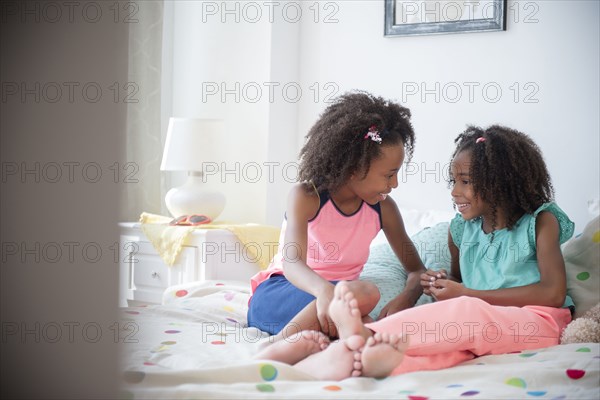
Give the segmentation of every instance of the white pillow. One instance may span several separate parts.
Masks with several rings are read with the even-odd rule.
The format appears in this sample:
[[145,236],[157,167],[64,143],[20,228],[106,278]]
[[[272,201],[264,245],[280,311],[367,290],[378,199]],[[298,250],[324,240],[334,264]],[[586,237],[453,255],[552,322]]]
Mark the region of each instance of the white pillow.
[[423,229],[434,226],[441,222],[448,222],[456,215],[456,211],[450,210],[428,210],[424,211],[413,209],[400,208],[401,213],[407,233],[411,237],[421,232]]
[[565,261],[567,280],[567,293],[574,301],[576,310],[575,317],[579,317],[588,310],[600,302],[600,217],[596,217],[586,225],[582,233],[572,238],[563,245],[562,250]]
[[[399,210],[401,214],[407,234],[411,237],[417,234],[426,228],[432,227],[441,222],[448,222],[456,215],[456,211],[439,209],[431,210],[420,210],[399,206]],[[380,231],[371,244],[372,248],[384,243],[388,243],[383,231]]]

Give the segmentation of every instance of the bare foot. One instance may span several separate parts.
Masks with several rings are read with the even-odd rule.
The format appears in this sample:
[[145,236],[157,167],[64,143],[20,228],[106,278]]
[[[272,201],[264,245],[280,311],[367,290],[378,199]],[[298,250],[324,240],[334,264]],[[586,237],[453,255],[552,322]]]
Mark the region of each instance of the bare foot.
[[350,290],[346,282],[342,281],[335,286],[334,293],[334,297],[329,306],[329,314],[331,318],[336,325],[340,339],[346,339],[354,335],[361,335],[365,339],[370,335],[364,326],[359,308],[358,303],[353,294]]
[[402,362],[405,351],[408,345],[408,340],[399,335],[393,334],[381,333],[377,332],[367,340],[366,344],[362,350],[361,356],[362,368],[362,375],[367,377],[380,378],[386,377]]
[[256,359],[265,359],[283,362],[292,365],[317,352],[319,352],[327,348],[329,344],[329,339],[324,333],[317,331],[303,331],[296,334],[277,341],[267,346],[254,357]]
[[294,367],[320,380],[341,380],[350,377],[360,376],[362,367],[360,350],[365,344],[365,339],[359,335],[354,335],[346,339],[337,341],[333,343],[323,351],[316,353],[297,363]]

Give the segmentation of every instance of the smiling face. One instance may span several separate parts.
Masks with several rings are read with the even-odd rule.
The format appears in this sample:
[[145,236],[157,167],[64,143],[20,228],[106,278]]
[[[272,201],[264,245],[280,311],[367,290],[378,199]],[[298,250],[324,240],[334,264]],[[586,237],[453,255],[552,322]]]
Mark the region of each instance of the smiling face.
[[453,201],[455,204],[458,212],[462,215],[465,220],[468,220],[483,216],[484,220],[491,220],[491,209],[488,204],[479,198],[474,191],[470,173],[471,157],[471,150],[466,150],[458,153],[452,161],[451,168],[451,181],[453,186],[451,193]]
[[380,157],[372,161],[367,175],[363,177],[363,173],[358,173],[351,178],[349,186],[356,195],[369,204],[375,204],[386,199],[391,190],[398,186],[398,173],[401,167],[405,157],[404,145],[400,143],[396,145],[385,146],[380,149],[382,153]]

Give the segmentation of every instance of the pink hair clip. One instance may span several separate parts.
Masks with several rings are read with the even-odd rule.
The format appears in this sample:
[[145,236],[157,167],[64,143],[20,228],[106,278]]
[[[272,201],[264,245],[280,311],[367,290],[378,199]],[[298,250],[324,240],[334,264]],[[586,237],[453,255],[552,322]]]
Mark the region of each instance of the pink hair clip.
[[382,140],[380,136],[376,126],[372,125],[369,129],[367,133],[365,134],[364,139],[368,139],[370,137],[372,141],[376,142],[381,145]]
[[484,142],[486,139],[487,138],[481,137],[480,137],[476,139],[476,143]]

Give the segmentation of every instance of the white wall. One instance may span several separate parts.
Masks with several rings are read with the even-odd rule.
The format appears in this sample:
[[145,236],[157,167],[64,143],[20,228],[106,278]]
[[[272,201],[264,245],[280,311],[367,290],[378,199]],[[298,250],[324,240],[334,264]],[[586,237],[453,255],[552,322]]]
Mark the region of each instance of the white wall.
[[[300,83],[307,87],[316,82],[334,82],[341,92],[352,89],[364,89],[385,97],[399,100],[411,109],[417,140],[414,164],[404,172],[403,181],[393,195],[398,204],[408,207],[450,208],[450,197],[441,172],[449,160],[455,137],[469,124],[484,126],[494,123],[507,125],[529,134],[541,147],[553,178],[557,201],[581,228],[588,219],[587,200],[599,196],[599,131],[599,3],[594,1],[566,1],[508,2],[507,32],[495,32],[409,37],[383,37],[384,2],[352,1],[338,3],[337,24],[316,23],[308,18],[302,20],[300,52]],[[299,132],[306,132],[326,105],[303,97],[299,111]],[[524,23],[525,15],[539,22]],[[494,89],[499,87],[503,91],[499,97]],[[473,95],[469,95],[469,85],[474,88]],[[462,88],[462,95],[458,94],[456,87]]]
[[[230,151],[229,158],[222,161],[226,164],[213,174],[206,177],[206,185],[223,191],[227,199],[226,207],[220,218],[225,220],[251,222],[263,222],[265,217],[266,181],[257,174],[263,173],[262,166],[266,162],[269,104],[265,95],[258,92],[256,88],[266,92],[269,88],[262,84],[269,81],[270,63],[270,25],[266,19],[257,23],[236,20],[235,8],[240,6],[239,2],[228,3],[226,9],[220,9],[222,2],[175,1],[173,5],[174,16],[172,82],[172,116],[179,117],[212,118],[224,119],[226,123],[226,135]],[[183,173],[172,173],[175,186],[183,181]],[[217,8],[218,14],[213,14],[213,6]],[[227,9],[232,10],[234,14],[227,14]],[[221,11],[225,19],[225,24],[221,18]],[[261,166],[259,171],[254,164]]]
[[[588,220],[587,201],[599,196],[599,29],[599,3],[595,1],[508,1],[507,31],[497,32],[408,37],[383,37],[384,1],[279,2],[270,8],[263,2],[205,2],[203,11],[201,2],[176,2],[176,25],[174,39],[173,114],[179,116],[226,117],[231,125],[231,152],[242,161],[262,165],[262,179],[255,183],[243,178],[236,183],[229,174],[219,186],[228,194],[228,204],[222,217],[236,221],[279,224],[285,208],[285,199],[295,169],[283,170],[285,163],[295,162],[305,134],[327,104],[325,97],[353,89],[361,89],[402,102],[412,110],[418,145],[412,163],[403,172],[401,185],[392,195],[405,208],[431,208],[451,210],[450,196],[444,178],[454,139],[469,123],[484,126],[499,122],[527,133],[541,146],[553,177],[557,201],[580,227]],[[239,103],[228,94],[224,101],[217,95],[201,101],[202,82],[225,82],[228,88],[255,82],[263,87],[262,99],[255,103],[242,93]],[[301,96],[281,92],[286,84],[302,90]],[[273,98],[269,99],[265,81],[276,84]],[[265,162],[277,162],[270,171]],[[263,16],[256,20],[257,7]]]

